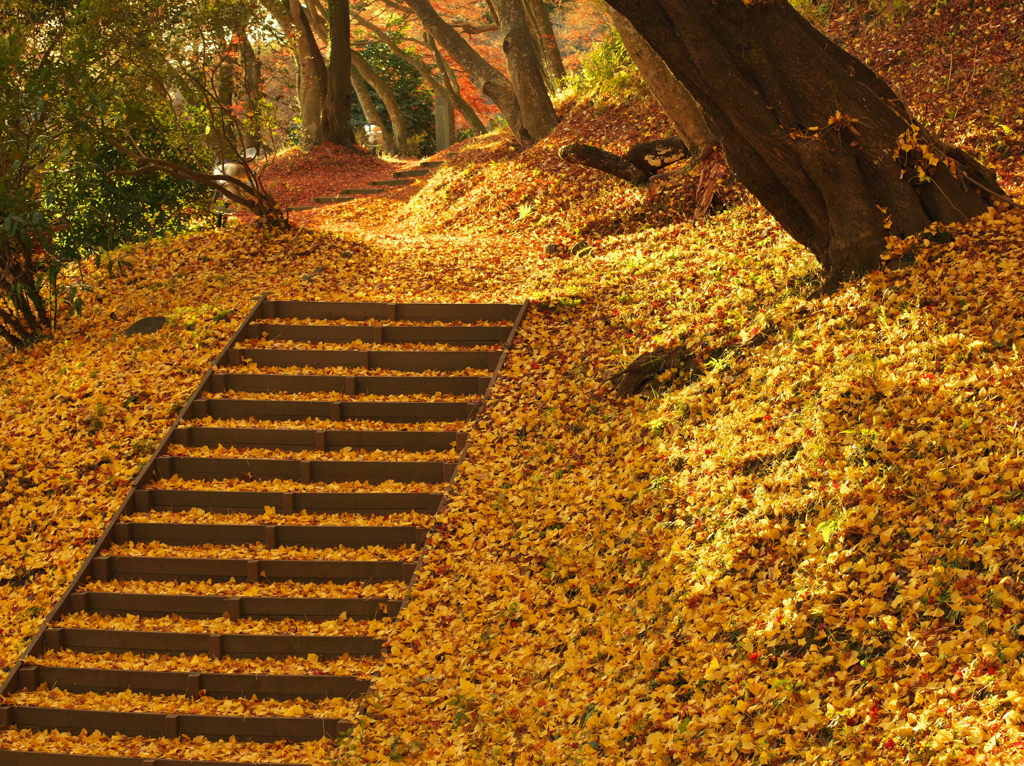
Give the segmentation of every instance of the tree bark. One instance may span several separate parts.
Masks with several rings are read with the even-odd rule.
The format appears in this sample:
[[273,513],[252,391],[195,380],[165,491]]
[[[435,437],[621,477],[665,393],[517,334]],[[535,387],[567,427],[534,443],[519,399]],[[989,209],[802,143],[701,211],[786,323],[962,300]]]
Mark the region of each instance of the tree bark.
[[444,88],[434,91],[435,144],[435,151],[441,151],[450,147],[454,142],[455,133],[454,122],[454,108]]
[[355,142],[351,124],[351,67],[349,5],[348,0],[328,0],[330,44],[330,61],[327,71],[326,91],[321,110],[322,122],[322,133],[324,140],[349,147],[353,146]]
[[233,157],[236,151],[229,129],[225,127],[225,122],[229,121],[234,100],[235,84],[235,69],[228,44],[213,72],[213,82],[209,95],[217,107],[211,111],[211,120],[207,143],[214,157],[221,160]]
[[472,107],[450,83],[446,76],[447,66],[428,32],[426,45],[434,55],[440,71],[436,76],[429,66],[421,58],[406,51],[386,32],[355,11],[350,11],[351,18],[371,32],[396,55],[417,69],[420,74],[435,93],[442,88],[446,91],[455,108],[463,117],[472,132],[479,135],[487,131],[484,124]]
[[685,142],[679,138],[667,138],[638,143],[632,146],[623,157],[624,160],[645,173],[648,177],[673,164],[690,156],[690,151]]
[[609,14],[626,50],[634,62],[678,134],[686,143],[693,156],[701,154],[705,148],[715,142],[715,138],[698,104],[642,36],[638,33],[629,20],[609,5]]
[[478,135],[486,132],[486,128],[479,116],[473,108],[461,95],[457,78],[448,63],[444,58],[432,37],[427,33],[425,37],[425,43],[432,53],[438,68],[437,80],[444,90],[454,107],[463,117],[472,133]]
[[252,46],[245,27],[241,27],[235,32],[239,39],[241,58],[244,74],[246,111],[243,117],[244,135],[245,144],[247,149],[252,148],[258,151],[262,149],[261,130],[263,122],[263,89],[262,68],[260,60]]
[[520,105],[510,80],[489,63],[450,25],[441,18],[428,0],[404,0],[406,5],[415,13],[424,27],[470,77],[478,89],[497,106],[508,123],[514,137],[518,142],[525,129]]
[[493,0],[498,16],[502,38],[502,45],[512,84],[522,113],[522,124],[517,137],[524,146],[532,145],[547,136],[557,126],[558,118],[550,99],[541,62],[537,41],[531,31],[522,0]]
[[524,4],[537,40],[541,59],[549,92],[554,93],[559,80],[565,76],[565,69],[549,13],[543,0],[525,0]]
[[369,87],[357,69],[353,68],[351,72],[351,82],[366,120],[370,123],[377,125],[381,129],[382,147],[385,152],[391,155],[398,155],[398,150],[394,138],[390,130],[385,126],[384,121],[372,99]]
[[307,147],[319,145],[323,140],[321,114],[321,109],[325,94],[327,74],[326,66],[305,12],[298,0],[290,0],[289,9],[292,26],[295,31],[299,69],[298,93],[302,131],[302,144]]
[[681,138],[669,138],[635,144],[622,157],[593,146],[581,143],[568,144],[561,147],[558,152],[559,157],[569,163],[587,166],[615,176],[635,184],[644,184],[655,174],[666,167],[690,156],[689,151]]
[[994,173],[964,153],[935,140],[915,121],[890,88],[866,66],[823,36],[784,0],[707,0],[608,0],[633,25],[698,104],[722,146],[732,170],[790,234],[814,253],[824,269],[825,290],[879,265],[888,235],[909,236],[936,222],[959,222],[984,212],[990,199],[1001,194]]
[[559,157],[569,163],[589,167],[639,185],[647,182],[649,175],[617,155],[587,144],[575,143],[562,146],[558,152]]
[[377,92],[384,104],[389,116],[397,155],[409,155],[407,124],[394,91],[381,76],[377,74],[366,60],[357,51],[351,50],[352,63],[364,80]]

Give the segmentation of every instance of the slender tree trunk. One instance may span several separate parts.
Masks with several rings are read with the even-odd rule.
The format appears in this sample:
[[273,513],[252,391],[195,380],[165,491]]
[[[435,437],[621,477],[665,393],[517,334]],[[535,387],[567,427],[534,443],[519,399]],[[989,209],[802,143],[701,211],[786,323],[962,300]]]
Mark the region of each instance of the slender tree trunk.
[[297,0],[290,0],[289,8],[292,25],[296,33],[297,57],[299,64],[299,82],[298,93],[302,131],[302,145],[307,146],[314,146],[322,143],[321,107],[325,96],[327,73],[326,66],[304,10]]
[[624,46],[679,135],[685,143],[693,156],[700,156],[705,148],[716,141],[697,102],[674,76],[665,63],[653,50],[644,38],[638,33],[629,20],[609,5],[609,14]]
[[445,76],[447,72],[447,65],[441,57],[429,34],[426,35],[427,47],[432,51],[439,66],[439,72],[436,76],[429,66],[419,57],[411,54],[405,50],[386,32],[355,11],[350,11],[351,17],[359,24],[372,33],[396,55],[416,69],[435,93],[442,88],[447,91],[449,98],[475,134],[482,134],[486,129],[476,112],[451,84],[449,78]]
[[398,150],[394,138],[391,132],[386,126],[372,98],[369,87],[357,69],[353,68],[351,72],[351,82],[365,118],[368,122],[378,126],[381,130],[383,148],[386,153],[397,156]]
[[525,7],[537,39],[542,63],[551,94],[555,91],[558,81],[565,76],[565,69],[549,13],[543,0],[525,0]]
[[558,119],[550,99],[536,40],[531,32],[522,0],[493,0],[498,15],[502,37],[502,47],[508,67],[512,84],[522,113],[522,125],[518,138],[525,145],[530,145],[546,137],[557,125]]
[[381,76],[377,74],[365,59],[354,49],[351,54],[353,64],[363,78],[379,95],[387,110],[396,147],[396,153],[400,155],[409,155],[407,124],[394,91]]
[[351,124],[351,67],[349,5],[348,0],[329,0],[328,4],[330,29],[330,62],[327,72],[327,87],[321,110],[323,138],[327,141],[349,147],[353,146],[355,142]]
[[216,69],[213,74],[213,87],[211,95],[216,104],[215,116],[211,123],[207,141],[214,156],[220,160],[234,158],[236,150],[224,125],[234,103],[235,83],[235,72],[231,57],[228,55],[231,47],[226,45],[227,49],[221,57]]
[[428,32],[425,36],[425,43],[433,54],[438,71],[437,80],[446,93],[450,102],[463,117],[471,131],[478,135],[487,131],[477,112],[465,101],[460,92],[457,78],[440,51],[432,36]]
[[714,134],[719,138],[732,170],[792,236],[815,254],[825,271],[825,290],[879,265],[888,235],[909,236],[936,222],[959,222],[984,212],[990,199],[1001,194],[994,174],[964,152],[936,141],[916,122],[890,88],[866,66],[822,35],[784,0],[608,0],[634,26],[700,106]]
[[454,143],[455,130],[454,125],[454,108],[444,89],[438,89],[434,93],[435,141],[435,150],[440,151],[449,147]]
[[262,149],[261,134],[261,129],[263,121],[263,86],[261,62],[255,52],[247,35],[247,30],[243,27],[235,31],[239,41],[241,59],[244,73],[246,109],[243,118],[244,136],[247,149],[252,148],[258,150]]
[[497,106],[508,123],[516,141],[522,141],[524,131],[528,137],[530,132],[525,128],[521,108],[515,92],[509,79],[489,63],[450,25],[441,18],[428,0],[405,0],[405,4],[415,13],[427,31],[449,54],[470,77],[478,89]]

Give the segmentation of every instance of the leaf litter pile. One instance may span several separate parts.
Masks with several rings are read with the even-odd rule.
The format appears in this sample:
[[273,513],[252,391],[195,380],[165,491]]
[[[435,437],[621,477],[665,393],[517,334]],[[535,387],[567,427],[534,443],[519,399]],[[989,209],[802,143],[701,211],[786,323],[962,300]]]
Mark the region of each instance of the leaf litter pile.
[[[411,601],[398,620],[360,625],[388,641],[372,690],[354,733],[339,742],[254,744],[4,731],[0,745],[20,749],[290,763],[552,764],[749,763],[1019,763],[1024,756],[1024,446],[1024,307],[1024,211],[1004,206],[968,223],[893,243],[889,256],[909,267],[879,271],[822,299],[807,300],[816,283],[814,264],[741,189],[726,189],[713,215],[692,221],[683,188],[634,189],[591,171],[559,165],[553,153],[570,136],[617,152],[636,139],[666,136],[669,129],[646,94],[633,92],[564,100],[557,134],[526,152],[510,154],[500,133],[458,145],[418,195],[323,208],[303,221],[318,228],[271,236],[243,226],[128,249],[121,274],[83,274],[96,294],[82,318],[69,318],[55,337],[3,358],[0,495],[3,504],[0,645],[8,668],[60,594],[204,369],[259,293],[271,288],[275,299],[362,301],[536,301],[479,421],[448,502],[428,525],[429,544]],[[1007,0],[987,5],[911,3],[907,14],[865,29],[863,8],[851,3],[834,12],[831,32],[881,67],[927,117],[997,165],[1005,188],[1019,198],[1024,175],[1019,152],[1024,113],[1013,91],[1024,62],[1001,51],[1019,37],[1024,11]],[[328,624],[71,615],[61,625],[200,632],[345,634],[356,630],[344,616]],[[607,380],[640,354],[683,345],[696,354],[731,345],[693,377],[668,369],[645,396],[617,398]],[[155,313],[169,317],[168,326],[150,336],[123,336],[132,320]],[[306,657],[297,672],[340,672],[334,663]],[[933,44],[951,30],[971,59]],[[195,700],[138,701],[129,693],[124,705],[195,706]],[[289,715],[294,701],[264,703],[273,715]],[[85,709],[88,696],[44,691]],[[203,511],[185,511],[179,517],[203,524]],[[415,429],[449,430],[453,424],[416,424]],[[623,135],[624,115],[641,135]]]

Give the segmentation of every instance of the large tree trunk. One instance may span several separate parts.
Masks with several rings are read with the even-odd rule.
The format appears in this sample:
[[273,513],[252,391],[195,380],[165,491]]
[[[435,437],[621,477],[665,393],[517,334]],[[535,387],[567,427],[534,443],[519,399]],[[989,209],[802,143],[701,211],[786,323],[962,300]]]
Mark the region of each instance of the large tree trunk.
[[321,111],[323,139],[333,143],[351,147],[355,142],[350,120],[351,106],[351,70],[349,4],[347,0],[329,0],[328,4],[330,31],[330,61],[327,71],[326,91]]
[[406,5],[415,13],[426,30],[449,54],[469,76],[479,90],[497,106],[506,120],[516,140],[521,142],[523,133],[530,134],[524,125],[522,111],[515,92],[509,79],[489,63],[450,25],[441,18],[428,0],[404,0]]
[[674,76],[664,62],[653,50],[644,38],[638,33],[629,20],[613,8],[609,7],[610,16],[626,50],[634,62],[673,125],[679,137],[683,139],[692,155],[699,156],[715,139],[697,102]]
[[384,104],[390,120],[397,153],[401,155],[409,155],[407,124],[394,91],[382,77],[375,72],[370,64],[356,51],[352,49],[351,54],[353,64],[365,81],[377,92]]
[[549,13],[545,4],[544,0],[525,0],[524,6],[528,15],[538,43],[542,64],[550,92],[554,93],[559,80],[564,77],[566,73]]
[[991,196],[1000,194],[994,174],[964,153],[938,142],[917,124],[890,88],[867,67],[823,36],[784,0],[680,0],[608,0],[634,26],[698,104],[722,146],[733,171],[796,240],[811,249],[825,270],[825,289],[879,265],[888,235],[909,236],[936,222],[961,222],[984,211]]
[[521,111],[523,124],[517,137],[525,145],[530,145],[544,138],[557,126],[558,119],[549,96],[536,39],[531,31],[522,0],[493,0],[498,15],[502,38],[502,46],[512,83]]

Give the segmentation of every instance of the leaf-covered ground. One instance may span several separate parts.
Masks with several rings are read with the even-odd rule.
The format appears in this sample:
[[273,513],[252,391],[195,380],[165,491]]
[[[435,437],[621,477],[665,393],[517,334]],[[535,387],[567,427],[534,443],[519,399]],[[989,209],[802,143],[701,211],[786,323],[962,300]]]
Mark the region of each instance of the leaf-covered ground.
[[[378,624],[390,647],[361,725],[346,741],[279,748],[196,742],[164,755],[228,759],[245,753],[285,763],[555,764],[746,763],[1019,763],[1024,757],[1024,611],[1024,361],[1024,211],[1007,207],[947,232],[896,243],[891,254],[913,265],[872,274],[825,299],[806,301],[815,283],[813,260],[740,190],[731,189],[716,215],[692,221],[692,181],[641,190],[559,162],[553,152],[570,137],[615,149],[668,131],[648,97],[629,91],[561,104],[565,120],[556,135],[526,153],[512,154],[496,134],[461,145],[408,202],[409,191],[303,213],[304,230],[272,237],[243,226],[125,250],[123,272],[83,274],[95,292],[83,318],[68,319],[54,338],[2,358],[0,436],[1,655],[8,668],[67,583],[205,367],[259,294],[315,300],[536,301],[472,440],[453,495],[430,525],[430,544],[413,599],[399,622]],[[1024,186],[1021,34],[1024,12],[1017,1],[909,3],[905,14],[876,15],[881,4],[833,4],[818,19],[892,80],[930,121],[1000,168],[1006,190],[1019,197]],[[697,383],[666,378],[653,396],[617,400],[606,381],[639,353],[683,342],[697,351],[748,339],[770,325],[769,341],[718,360]],[[4,747],[94,750],[112,745],[107,736],[48,738],[5,731]],[[135,318],[160,314],[171,317],[167,328],[147,337],[121,334]],[[126,753],[161,754],[145,743],[114,741]],[[171,621],[136,620],[129,627],[166,630]],[[339,624],[279,628],[345,633]],[[213,620],[224,631],[272,629]],[[90,624],[88,615],[71,615],[66,624]],[[175,630],[212,629],[177,620]]]

